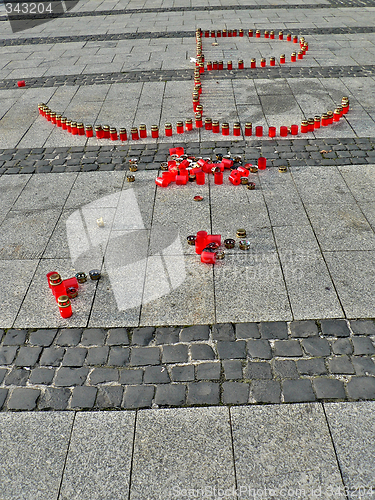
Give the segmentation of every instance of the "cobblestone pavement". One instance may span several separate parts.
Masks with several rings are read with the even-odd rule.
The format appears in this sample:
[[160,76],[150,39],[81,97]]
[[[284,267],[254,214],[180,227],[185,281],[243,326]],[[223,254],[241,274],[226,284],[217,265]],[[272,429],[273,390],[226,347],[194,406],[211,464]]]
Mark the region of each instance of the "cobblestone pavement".
[[0,405],[9,410],[42,410],[134,408],[228,404],[267,403],[375,399],[375,322],[369,321],[323,320],[319,322],[309,321],[224,324],[205,326],[147,328],[8,330],[2,337],[0,348]]

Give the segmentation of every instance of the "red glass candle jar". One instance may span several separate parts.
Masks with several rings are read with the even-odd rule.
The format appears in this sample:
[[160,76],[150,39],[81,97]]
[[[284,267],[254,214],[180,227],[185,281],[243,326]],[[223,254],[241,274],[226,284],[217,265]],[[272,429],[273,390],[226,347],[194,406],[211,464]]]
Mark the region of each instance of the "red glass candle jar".
[[228,158],[223,158],[221,162],[221,163],[225,170],[226,169],[230,169],[233,165],[233,160]]
[[211,71],[213,69],[212,67],[212,63],[211,61],[207,61],[207,71]]
[[215,133],[219,133],[220,131],[219,121],[213,121],[212,124],[212,132]]
[[240,173],[242,177],[248,177],[250,173],[250,171],[246,168],[243,166],[239,166],[237,169]]
[[137,128],[136,127],[132,127],[134,128],[131,128],[131,139],[134,140],[139,140],[139,133]]
[[337,107],[334,111],[333,117],[333,121],[336,122],[338,122],[339,121],[341,116],[340,114],[340,110],[338,110]]
[[279,31],[279,40],[283,40],[283,31]]
[[244,69],[244,64],[243,60],[239,60],[238,63],[238,69]]
[[229,135],[229,124],[227,123],[223,123],[222,126],[222,135],[226,136]]
[[308,130],[309,132],[313,132],[314,130],[314,118],[309,118],[308,121]]
[[51,123],[56,124],[56,113],[52,111],[50,113],[50,119]]
[[298,126],[297,124],[293,124],[292,126],[291,124],[291,134],[293,135],[297,135],[298,133]]
[[256,30],[256,38],[260,38],[261,37],[261,33],[260,30]]
[[238,122],[234,123],[233,128],[233,135],[236,136],[240,136],[241,134],[241,130],[240,123],[236,123]]
[[211,30],[210,34],[213,39],[215,36],[215,30]]
[[233,61],[228,61],[227,64],[227,68],[228,70],[232,70],[233,67],[232,62]]
[[51,121],[51,112],[48,108],[45,113],[45,116],[48,121]]
[[110,128],[110,139],[113,141],[118,140],[118,136],[116,128]]
[[82,123],[77,123],[77,134],[80,136],[84,136],[85,134],[84,124]]
[[209,37],[210,32],[208,31],[210,30],[205,30],[204,35],[206,38]]
[[169,137],[172,136],[173,131],[172,128],[172,124],[170,123],[166,123],[165,126],[165,136]]
[[298,51],[298,56],[297,56],[299,60],[302,60],[303,58],[303,52],[302,51]]
[[221,30],[217,30],[217,35],[215,36],[220,37],[221,37],[222,33],[221,34]]
[[280,57],[280,64],[285,64],[285,54],[281,54]]
[[239,36],[242,37],[244,36],[244,31],[241,27],[241,29],[239,29]]
[[[169,177],[157,177],[155,180],[155,184],[158,186],[162,187],[166,187],[169,186],[170,182]],[[166,173],[165,171],[164,173]]]
[[62,118],[61,114],[57,114],[56,117],[56,125],[59,127],[61,127],[61,118]]
[[156,125],[152,125],[151,128],[151,137],[153,138],[157,138],[159,137],[159,133],[158,126]]
[[233,170],[229,176],[229,181],[234,185],[239,185],[241,182],[241,175],[239,171],[237,170]]
[[110,127],[108,125],[104,125],[106,126],[103,126],[103,138],[108,139],[110,138]]
[[257,166],[258,164],[258,169],[261,170],[265,170],[266,168],[266,162],[267,162],[266,158],[263,157],[259,157],[258,159]]
[[233,33],[234,32],[230,29],[228,30],[227,31],[227,35],[228,37],[232,37]]
[[333,123],[333,112],[331,111],[327,111],[328,123],[329,125]]
[[336,109],[338,109],[340,113],[340,118],[342,117],[343,113],[343,109],[342,105],[338,105]]
[[71,130],[72,126],[71,128],[72,123],[71,120],[67,120],[66,123],[66,128],[67,132],[71,133]]
[[184,133],[184,125],[182,121],[178,121],[177,123],[176,121],[176,130],[178,134],[180,134]]
[[303,46],[305,42],[305,38],[303,37],[302,36],[299,40],[300,47],[302,48],[302,46]]
[[201,113],[197,112],[195,115],[195,124],[196,128],[202,128],[203,126],[202,116]]
[[308,131],[308,122],[307,120],[303,120],[301,124],[301,133],[307,133]]
[[182,175],[176,175],[175,181],[176,183],[176,185],[186,185],[188,181],[188,176]]
[[103,133],[102,128],[100,125],[96,125],[98,126],[95,126],[95,134],[97,139],[101,139],[103,137]]
[[127,132],[126,128],[120,128],[119,132],[120,140],[122,141],[126,141],[127,139]]
[[253,37],[253,30],[251,29],[249,29],[248,34],[249,37]]
[[256,126],[255,133],[256,137],[259,137],[263,136],[263,127],[261,126]]
[[314,118],[314,129],[319,129],[321,124],[321,117],[317,115]]
[[234,38],[235,37],[237,36],[237,29],[233,29],[232,33]]
[[201,253],[201,261],[202,263],[211,264],[215,264],[216,262],[216,253],[214,249],[205,248],[207,249],[203,249]]
[[51,271],[53,272],[48,272],[46,275],[48,283],[50,290],[52,287],[52,286],[50,282],[50,276],[57,274],[59,274],[55,271]]
[[72,309],[69,297],[66,295],[62,295],[60,296],[59,296],[57,301],[61,317],[66,319],[72,316]]
[[264,34],[264,38],[268,39],[269,37],[269,31],[267,30],[265,30]]
[[202,116],[203,112],[203,106],[200,104],[199,103],[196,107],[196,112],[201,114]]
[[328,118],[327,114],[323,114],[322,116],[321,123],[322,126],[327,126],[328,124]]
[[140,138],[147,138],[147,131],[146,126],[145,124],[141,124],[139,127],[139,132]]
[[72,135],[77,135],[78,133],[77,127],[77,123],[75,122],[71,122],[71,131],[70,131]]
[[266,60],[265,58],[261,58],[260,66],[263,67],[267,66],[266,65]]
[[274,39],[275,38],[275,34],[273,30],[271,31],[270,32],[270,39]]
[[192,119],[187,119],[185,122],[185,127],[187,131],[192,131],[193,127]]
[[252,136],[252,124],[251,122],[247,122],[246,124],[245,122],[245,136],[250,137],[248,136]]
[[227,31],[228,30],[224,29],[222,31],[222,37],[227,37]]
[[196,181],[197,185],[204,185],[205,183],[205,174],[201,169],[197,169],[195,173],[196,177]]
[[285,126],[281,126],[280,129],[280,136],[282,137],[286,137],[288,134],[288,128]]
[[272,126],[270,126],[268,131],[268,135],[270,138],[274,138],[276,135],[276,127]]
[[43,110],[46,105],[44,104],[46,103],[40,103],[39,102],[38,107],[39,115],[40,113],[43,117],[44,116],[44,112]]
[[271,67],[275,66],[275,57],[271,56],[273,57],[270,57],[270,66],[273,66]]
[[93,129],[92,125],[88,124],[88,126],[87,124],[85,128],[86,130],[86,136],[89,137],[93,137]]
[[199,73],[202,74],[204,73],[204,64],[205,63],[201,62],[199,64]]
[[223,70],[223,61],[219,61],[218,64],[218,68],[219,70]]
[[212,119],[210,118],[206,118],[205,121],[205,130],[212,130]]
[[61,128],[64,130],[68,129],[67,128],[67,124],[66,126],[67,119],[66,117],[62,117],[61,120]]
[[297,56],[295,52],[294,51],[291,55],[291,62],[296,62],[296,60]]
[[253,58],[251,60],[251,65],[250,67],[252,68],[256,68],[256,60],[257,59]]
[[198,97],[193,97],[193,109],[195,113],[197,110],[197,106],[199,105],[199,101],[200,102]]
[[218,185],[224,184],[223,183],[223,174],[220,168],[215,168],[214,175],[214,183]]
[[49,279],[50,287],[52,292],[55,297],[55,298],[57,302],[58,297],[62,295],[66,295],[66,289],[65,285],[62,280],[60,274],[57,273],[49,275]]

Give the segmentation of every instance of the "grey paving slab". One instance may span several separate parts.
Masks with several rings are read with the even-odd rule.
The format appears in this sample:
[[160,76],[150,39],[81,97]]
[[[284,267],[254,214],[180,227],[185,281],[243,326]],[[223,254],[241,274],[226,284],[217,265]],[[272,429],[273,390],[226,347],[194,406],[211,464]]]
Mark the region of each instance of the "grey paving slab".
[[297,405],[236,407],[231,408],[234,455],[236,466],[237,487],[239,491],[239,498],[248,499],[252,491],[262,490],[266,494],[265,498],[278,497],[282,495],[283,488],[287,488],[289,492],[293,491],[293,498],[313,499],[319,491],[328,492],[332,487],[339,492],[334,496],[343,500],[346,496],[338,490],[343,486],[332,443],[322,407],[318,404],[301,404]]
[[374,443],[371,437],[374,431],[374,423],[372,417],[374,406],[374,402],[368,401],[369,402],[347,403],[324,403],[327,419],[334,443],[344,483],[348,493],[348,499],[352,500],[357,497],[359,491],[370,498],[373,493],[373,484],[375,457]]
[[[72,301],[72,307],[73,315],[67,319],[63,319],[60,315],[55,299],[50,290],[47,283],[46,274],[51,271],[58,271],[64,279],[74,276],[78,270],[73,267],[70,260],[62,259],[47,259],[40,261],[38,266],[35,271],[35,277],[28,289],[18,313],[14,325],[17,327],[42,328],[64,326],[70,327],[79,326],[86,326],[90,314],[91,306],[97,283],[97,282],[90,280],[79,286],[79,296]],[[37,308],[34,304],[38,304]]]
[[0,179],[0,205],[1,209],[0,224],[4,219],[16,200],[20,195],[22,191],[27,184],[30,178],[30,175],[25,174],[25,176],[2,176]]
[[205,488],[212,490],[220,488],[226,490],[234,487],[235,483],[228,409],[215,407],[209,408],[195,408],[152,410],[146,410],[138,412],[137,421],[137,430],[135,438],[131,489],[130,496],[131,500],[150,498],[165,498],[182,495],[189,490],[196,492]]
[[0,417],[1,423],[0,438],[0,447],[2,459],[0,466],[0,475],[2,479],[0,483],[0,494],[3,498],[16,499],[20,498],[27,499],[46,499],[57,498],[70,439],[70,434],[75,414],[58,412],[44,413],[22,413],[2,413]]
[[374,252],[371,251],[359,252],[324,252],[325,259],[347,318],[369,318],[373,317],[374,308],[373,291],[374,270],[373,265]]
[[75,419],[59,497],[62,500],[66,498],[77,499],[88,496],[94,499],[110,498],[115,499],[123,499],[124,495],[128,495],[129,489],[133,441],[135,421],[135,412],[80,412]]
[[3,306],[0,323],[2,328],[10,328],[13,324],[23,301],[25,295],[38,265],[38,260],[2,260],[0,262],[1,276],[0,299]]
[[356,200],[361,203],[368,202],[373,202],[371,195],[375,186],[374,175],[375,169],[374,165],[348,165],[339,167],[339,170],[353,195]]
[[243,254],[229,255],[219,264],[215,265],[214,272],[216,319],[217,323],[233,322],[252,322],[276,320],[280,321],[292,319],[292,315],[279,260],[276,254],[261,254],[255,249],[254,253],[241,252]]

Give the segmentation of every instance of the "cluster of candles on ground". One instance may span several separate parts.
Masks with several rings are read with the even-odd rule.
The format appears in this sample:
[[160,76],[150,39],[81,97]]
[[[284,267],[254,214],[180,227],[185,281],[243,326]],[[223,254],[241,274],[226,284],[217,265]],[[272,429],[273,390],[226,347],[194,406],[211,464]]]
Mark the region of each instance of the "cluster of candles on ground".
[[[55,298],[62,318],[68,318],[72,316],[72,310],[71,299],[78,297],[78,292],[79,284],[85,283],[87,281],[87,277],[86,273],[82,272],[77,273],[76,275],[68,279],[62,280],[61,276],[57,271],[53,271],[46,274],[49,287]],[[99,270],[94,269],[89,272],[90,278],[95,281],[101,277],[101,274]]]
[[[223,184],[224,170],[230,170],[229,181],[234,185],[246,185],[249,190],[255,189],[255,183],[249,181],[249,177],[250,173],[255,173],[259,170],[265,170],[267,160],[262,156],[258,158],[257,166],[247,163],[243,165],[242,160],[240,156],[236,156],[217,154],[215,160],[208,158],[198,158],[186,155],[183,147],[169,148],[170,159],[165,162],[161,163],[162,174],[154,180],[156,185],[163,188],[167,187],[172,183],[179,185],[185,185],[189,182],[194,182],[198,185],[204,185],[206,181],[206,175],[213,174],[215,184]],[[197,196],[195,201],[200,201],[201,197]]]
[[[202,31],[201,29],[196,29],[196,54],[194,76],[194,88],[192,96],[193,108],[195,115],[194,123],[190,117],[184,121],[176,121],[175,130],[178,136],[194,129],[201,129],[225,136],[229,136],[231,132],[229,123],[224,122],[220,125],[220,121],[207,117],[203,121],[203,106],[200,98],[202,91],[201,75],[206,71],[223,70],[233,70],[233,61],[227,61],[225,69],[223,61],[206,61],[202,49],[202,39],[210,37],[216,39],[230,37],[243,37],[245,32],[243,29]],[[107,139],[114,141],[125,141],[129,139],[135,141],[149,137],[159,139],[159,125],[152,125],[149,133],[146,124],[141,124],[137,127],[132,127],[129,136],[126,128],[118,128],[107,125],[85,125],[81,122],[72,121],[58,112],[51,110],[44,102],[38,105],[39,113],[49,121],[59,127],[74,135]],[[349,111],[349,97],[343,97],[341,104],[336,106],[334,110],[303,120],[300,126],[300,133],[307,133],[339,121],[343,115]],[[300,51],[291,53],[291,62],[302,59],[308,50],[308,42],[302,37],[288,33],[285,40],[299,45]],[[242,135],[249,137],[253,135],[253,126],[251,122],[246,122],[244,127],[238,122],[234,122],[232,129],[233,136],[238,137]],[[280,137],[295,136],[299,134],[299,127],[296,123],[289,127],[284,125],[279,128]],[[175,133],[171,122],[164,125],[164,135],[169,138]],[[262,34],[260,30],[249,29],[246,34],[250,38],[261,38]],[[254,136],[261,138],[264,134],[263,125],[254,126]],[[275,32],[266,30],[262,33],[265,39],[275,40]],[[277,131],[276,126],[268,126],[268,136],[272,138],[276,137]],[[239,60],[237,66],[239,70],[245,69],[244,60]],[[252,58],[250,62],[250,68],[257,68],[256,59]],[[271,67],[276,65],[276,57],[271,57],[269,63]],[[280,56],[280,65],[286,62],[285,53]],[[284,40],[284,31],[279,31],[278,40]],[[266,67],[266,58],[261,58],[260,67]]]
[[[201,255],[201,262],[208,264],[215,264],[217,260],[223,260],[225,256],[224,246],[227,249],[233,249],[236,245],[235,239],[229,238],[224,240],[223,245],[221,239],[221,235],[210,235],[205,231],[198,231],[196,235],[189,235],[186,242],[190,245],[195,246],[195,252],[199,255]],[[238,245],[241,250],[250,250],[250,240],[244,239],[247,235],[245,229],[242,228],[237,230],[236,235],[239,238]]]

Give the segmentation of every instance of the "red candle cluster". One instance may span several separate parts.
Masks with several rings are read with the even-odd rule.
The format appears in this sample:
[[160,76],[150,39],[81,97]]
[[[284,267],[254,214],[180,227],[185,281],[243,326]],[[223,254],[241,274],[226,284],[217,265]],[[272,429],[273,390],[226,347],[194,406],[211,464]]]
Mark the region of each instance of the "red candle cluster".
[[53,271],[46,274],[49,286],[55,298],[59,308],[60,313],[63,318],[69,318],[72,314],[72,308],[70,302],[70,298],[76,297],[78,293],[78,282],[76,277],[69,278],[63,281],[59,273]]

